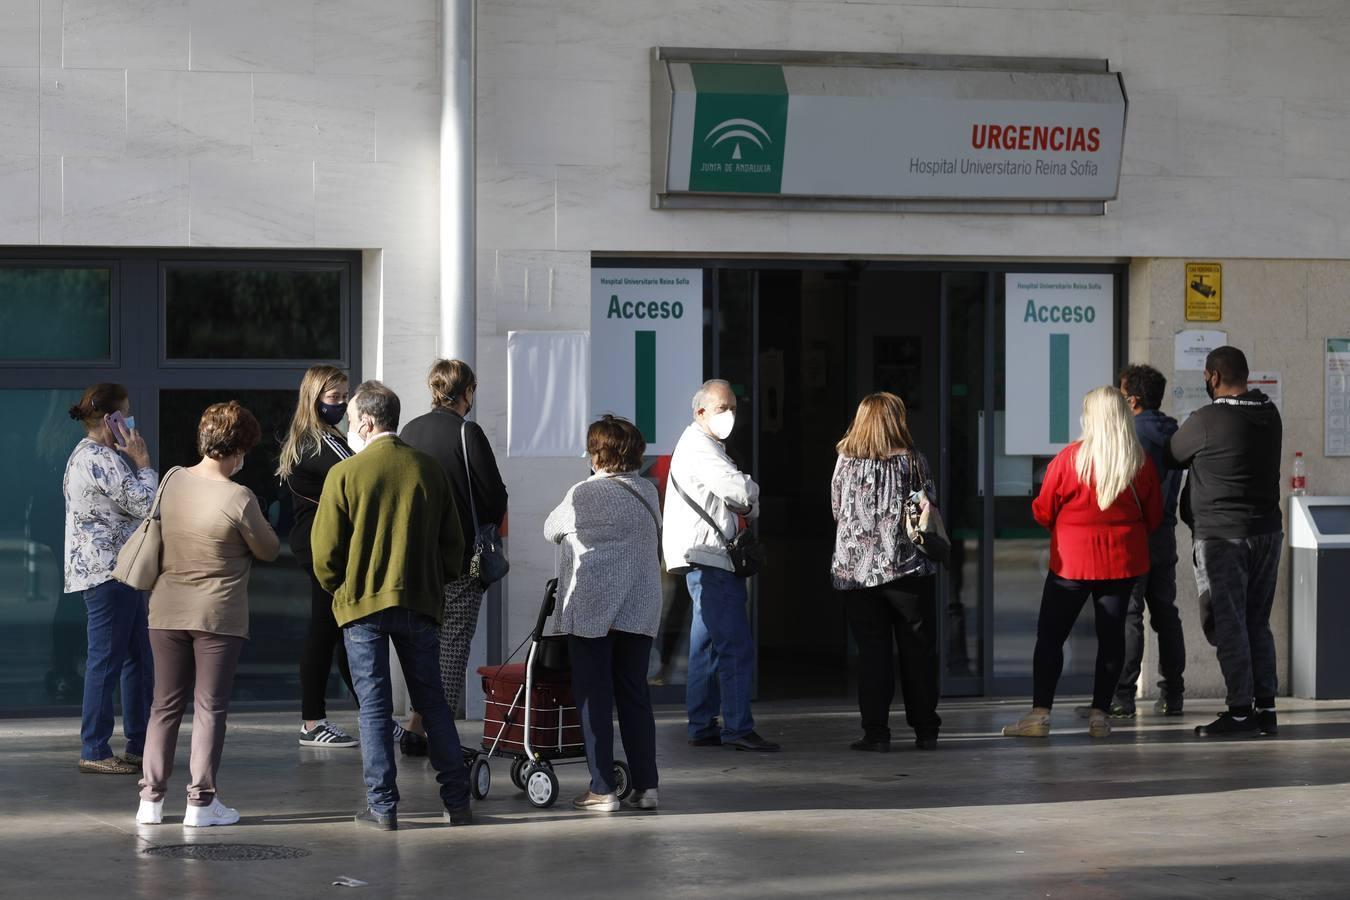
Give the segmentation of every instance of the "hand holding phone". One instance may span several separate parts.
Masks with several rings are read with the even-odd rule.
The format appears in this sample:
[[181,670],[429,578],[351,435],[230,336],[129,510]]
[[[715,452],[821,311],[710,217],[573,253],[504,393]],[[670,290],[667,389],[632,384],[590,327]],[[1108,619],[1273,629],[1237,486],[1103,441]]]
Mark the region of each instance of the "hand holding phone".
[[115,449],[127,455],[139,470],[150,466],[150,460],[145,441],[134,428],[134,419],[128,419],[119,410],[104,417],[105,424],[109,431]]

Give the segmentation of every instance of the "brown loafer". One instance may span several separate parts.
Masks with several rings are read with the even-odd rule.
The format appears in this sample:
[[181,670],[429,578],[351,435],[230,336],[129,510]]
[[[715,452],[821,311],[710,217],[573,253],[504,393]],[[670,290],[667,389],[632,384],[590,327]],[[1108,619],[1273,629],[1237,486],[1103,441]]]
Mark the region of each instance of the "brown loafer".
[[115,755],[102,760],[92,760],[80,759],[78,765],[79,771],[90,774],[129,775],[140,774],[141,770],[139,766],[134,766]]

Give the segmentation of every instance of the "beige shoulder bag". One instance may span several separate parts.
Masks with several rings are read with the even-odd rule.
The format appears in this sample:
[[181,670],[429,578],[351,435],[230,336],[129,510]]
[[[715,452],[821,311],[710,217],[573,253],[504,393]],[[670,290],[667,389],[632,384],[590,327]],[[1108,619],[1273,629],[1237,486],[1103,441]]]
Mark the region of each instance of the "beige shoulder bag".
[[170,477],[182,467],[174,467],[167,472],[158,487],[149,515],[128,540],[119,553],[112,578],[137,590],[148,591],[153,588],[162,570],[163,537],[160,516],[160,505],[164,489]]

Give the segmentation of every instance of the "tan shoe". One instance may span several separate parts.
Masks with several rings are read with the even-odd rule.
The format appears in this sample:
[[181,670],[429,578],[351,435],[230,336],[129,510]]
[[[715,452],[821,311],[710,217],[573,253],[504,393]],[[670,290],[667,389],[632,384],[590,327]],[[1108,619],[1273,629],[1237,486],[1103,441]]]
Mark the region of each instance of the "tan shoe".
[[1090,712],[1088,730],[1089,736],[1093,738],[1107,738],[1111,733],[1111,727],[1108,718],[1107,713],[1102,710],[1093,708]]
[[139,770],[143,768],[143,756],[126,752],[121,755],[121,760],[129,765],[133,766]]
[[1050,731],[1050,716],[1046,713],[1041,713],[1034,710],[1012,725],[1003,727],[1002,732],[1003,736],[1047,738]]
[[141,770],[139,766],[134,766],[115,756],[100,760],[93,760],[79,759],[78,767],[81,772],[92,774],[128,775],[140,774]]
[[573,807],[578,810],[594,812],[614,812],[620,810],[620,801],[615,793],[605,794],[598,794],[588,791],[574,799]]

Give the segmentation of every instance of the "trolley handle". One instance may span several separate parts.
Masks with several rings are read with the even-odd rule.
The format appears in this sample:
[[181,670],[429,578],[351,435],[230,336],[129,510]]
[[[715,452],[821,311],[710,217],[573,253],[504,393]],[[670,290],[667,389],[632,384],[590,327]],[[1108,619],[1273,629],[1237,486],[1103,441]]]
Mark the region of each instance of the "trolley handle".
[[547,621],[556,609],[558,578],[551,578],[547,583],[544,597],[532,634],[532,638],[536,643],[544,638],[544,631]]

